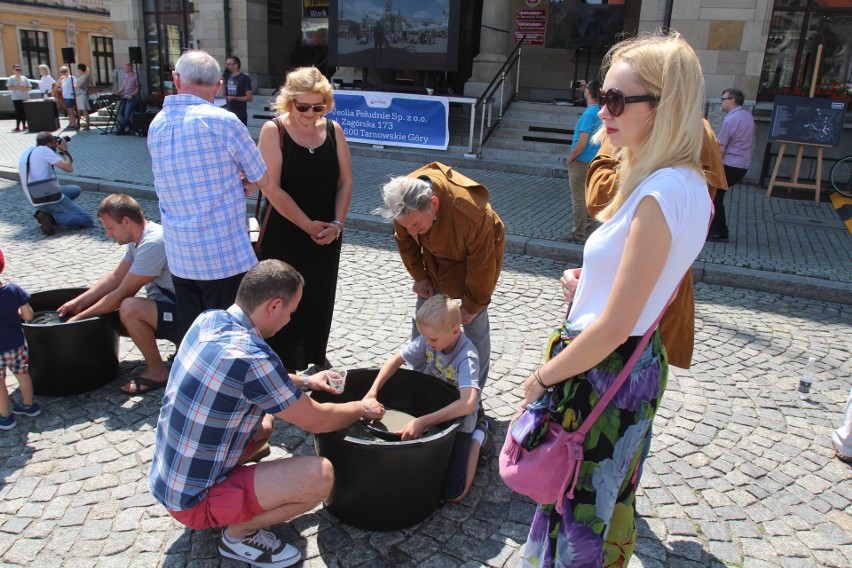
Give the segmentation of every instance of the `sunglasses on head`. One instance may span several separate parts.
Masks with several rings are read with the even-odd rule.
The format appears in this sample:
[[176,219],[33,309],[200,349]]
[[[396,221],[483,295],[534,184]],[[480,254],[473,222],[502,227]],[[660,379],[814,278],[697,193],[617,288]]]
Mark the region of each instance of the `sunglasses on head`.
[[315,105],[300,103],[294,103],[294,106],[297,111],[301,113],[306,113],[312,108],[314,112],[319,113],[326,109],[326,104],[315,104]]
[[650,94],[625,97],[621,91],[612,87],[607,91],[600,92],[599,100],[602,106],[605,106],[609,112],[613,117],[617,117],[624,113],[626,103],[627,104],[641,102],[650,102],[659,101],[659,97]]

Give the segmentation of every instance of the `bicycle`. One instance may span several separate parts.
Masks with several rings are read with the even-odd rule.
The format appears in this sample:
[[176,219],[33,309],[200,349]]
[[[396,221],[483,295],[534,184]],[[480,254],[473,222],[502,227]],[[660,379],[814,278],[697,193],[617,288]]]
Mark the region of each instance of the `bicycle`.
[[833,189],[843,196],[852,198],[852,155],[839,159],[832,167],[830,171],[830,181]]

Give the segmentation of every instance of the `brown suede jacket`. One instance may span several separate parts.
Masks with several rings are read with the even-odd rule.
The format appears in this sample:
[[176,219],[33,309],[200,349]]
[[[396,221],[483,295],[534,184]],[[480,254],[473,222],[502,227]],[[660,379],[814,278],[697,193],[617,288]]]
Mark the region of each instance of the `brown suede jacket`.
[[434,193],[438,198],[439,203],[435,224],[423,235],[413,235],[398,223],[394,223],[395,239],[404,264],[415,281],[428,278],[436,289],[454,298],[462,300],[462,306],[468,313],[477,314],[489,304],[501,271],[505,242],[505,228],[500,218],[488,203],[489,195],[487,188],[443,164],[434,162],[407,175],[415,178],[426,176],[431,180]]
[[[676,296],[667,310],[660,324],[661,337],[667,352],[670,364],[686,369],[690,368],[694,342],[694,297],[692,269],[686,273],[680,285]],[[589,168],[586,181],[586,203],[590,215],[596,215],[609,203],[616,191],[615,161],[612,157],[612,148],[607,139],[602,145]],[[715,196],[717,188],[727,188],[727,183],[722,162],[719,143],[709,123],[704,119],[704,136],[700,159],[704,170],[711,199]]]

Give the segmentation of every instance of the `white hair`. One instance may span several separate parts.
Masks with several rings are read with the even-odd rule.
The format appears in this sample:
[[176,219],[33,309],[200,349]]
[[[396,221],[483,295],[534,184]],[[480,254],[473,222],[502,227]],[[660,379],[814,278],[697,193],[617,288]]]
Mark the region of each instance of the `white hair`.
[[210,86],[217,84],[221,76],[221,69],[216,59],[206,52],[201,50],[188,50],[182,54],[175,65],[175,71],[181,78],[184,82],[197,85]]

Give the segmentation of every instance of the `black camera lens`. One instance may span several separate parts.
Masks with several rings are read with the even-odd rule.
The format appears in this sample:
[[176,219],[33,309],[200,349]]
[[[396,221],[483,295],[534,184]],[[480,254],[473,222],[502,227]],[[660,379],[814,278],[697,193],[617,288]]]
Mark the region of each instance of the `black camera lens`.
[[70,137],[66,135],[67,136],[56,136],[55,139],[56,143],[59,144],[60,144],[62,140],[65,140],[66,142],[70,142]]

